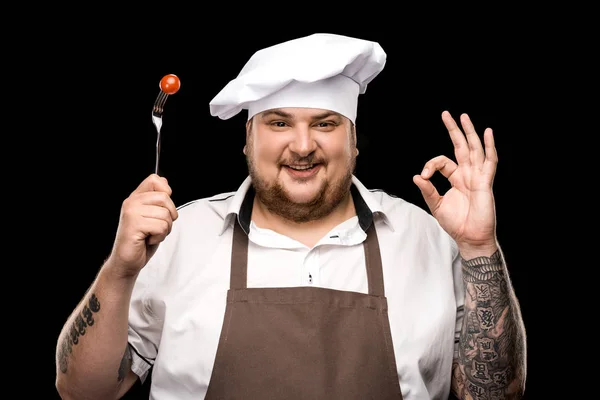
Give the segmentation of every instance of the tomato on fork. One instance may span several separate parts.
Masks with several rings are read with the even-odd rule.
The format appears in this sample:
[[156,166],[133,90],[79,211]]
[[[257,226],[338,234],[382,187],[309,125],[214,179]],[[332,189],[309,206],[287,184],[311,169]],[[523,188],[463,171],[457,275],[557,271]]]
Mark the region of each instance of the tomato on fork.
[[160,82],[160,89],[165,93],[169,95],[175,94],[180,88],[181,84],[179,79],[176,75],[172,74],[168,74],[163,77]]

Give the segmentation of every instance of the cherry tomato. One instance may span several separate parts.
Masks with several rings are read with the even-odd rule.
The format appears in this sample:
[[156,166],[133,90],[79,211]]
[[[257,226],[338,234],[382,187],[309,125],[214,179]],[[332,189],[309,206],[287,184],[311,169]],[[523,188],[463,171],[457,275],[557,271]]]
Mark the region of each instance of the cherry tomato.
[[167,94],[171,95],[176,93],[179,89],[181,84],[179,79],[176,75],[172,74],[168,74],[163,77],[160,82],[160,89]]

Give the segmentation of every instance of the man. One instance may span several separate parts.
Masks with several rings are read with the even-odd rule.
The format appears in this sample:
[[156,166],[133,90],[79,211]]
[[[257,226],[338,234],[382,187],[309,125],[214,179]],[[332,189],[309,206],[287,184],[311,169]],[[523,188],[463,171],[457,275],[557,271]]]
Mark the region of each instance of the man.
[[[520,398],[525,384],[525,336],[521,316],[495,235],[495,210],[492,186],[497,160],[492,131],[485,130],[483,145],[467,115],[459,117],[464,133],[448,111],[441,115],[455,148],[456,163],[444,155],[431,159],[414,179],[432,214],[383,192],[369,191],[353,174],[357,158],[356,123],[358,97],[385,66],[386,54],[377,43],[337,35],[317,34],[259,50],[211,102],[211,114],[226,119],[248,109],[245,153],[250,174],[237,190],[175,207],[167,180],[152,174],[124,201],[113,250],[87,293],[65,325],[57,344],[57,389],[64,398],[108,399],[121,397],[139,378],[143,381],[152,373],[151,399],[446,399],[452,391],[460,399],[489,399]],[[429,180],[437,170],[448,179],[453,187],[442,197]]]

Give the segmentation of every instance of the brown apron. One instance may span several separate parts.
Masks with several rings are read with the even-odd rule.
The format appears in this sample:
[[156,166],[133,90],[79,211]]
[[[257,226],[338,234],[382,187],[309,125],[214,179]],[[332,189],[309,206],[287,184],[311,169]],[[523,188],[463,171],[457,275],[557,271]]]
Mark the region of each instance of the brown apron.
[[312,287],[272,288],[247,288],[247,265],[248,237],[236,221],[233,236],[230,289],[227,295],[227,304],[213,371],[205,399],[252,399],[263,400],[278,399],[293,400],[297,399],[326,400],[349,399],[366,400],[402,399],[397,372],[385,298],[380,250],[374,223],[370,224],[364,244],[369,294]]

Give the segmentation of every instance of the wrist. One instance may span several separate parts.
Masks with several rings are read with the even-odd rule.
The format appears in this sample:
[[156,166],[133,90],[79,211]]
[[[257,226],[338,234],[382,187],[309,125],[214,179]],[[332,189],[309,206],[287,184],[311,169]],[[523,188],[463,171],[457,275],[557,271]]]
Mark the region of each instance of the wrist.
[[133,284],[136,280],[139,273],[131,273],[126,269],[120,266],[118,261],[116,261],[113,257],[109,257],[106,261],[101,270],[102,273],[105,279],[112,281],[119,284],[126,285]]
[[467,258],[463,257],[461,258],[463,276],[464,280],[471,283],[488,281],[503,273],[504,269],[504,265],[502,255],[498,248],[491,256],[485,255]]
[[497,251],[498,253],[499,248],[496,242],[491,242],[489,243],[475,244],[459,243],[458,246],[459,252],[461,256],[464,260],[469,260],[480,257],[492,257]]

